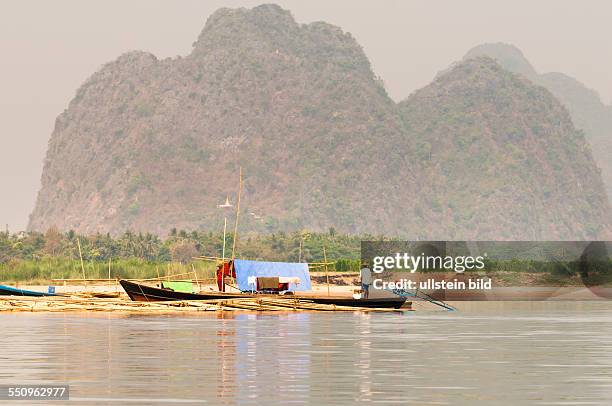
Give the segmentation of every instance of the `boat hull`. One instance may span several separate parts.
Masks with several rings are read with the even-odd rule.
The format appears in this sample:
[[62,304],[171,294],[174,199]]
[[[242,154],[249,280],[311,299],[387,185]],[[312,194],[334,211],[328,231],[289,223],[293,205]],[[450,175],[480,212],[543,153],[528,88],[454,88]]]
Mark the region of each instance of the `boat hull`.
[[[189,300],[209,300],[222,299],[245,298],[259,296],[265,296],[245,293],[233,293],[215,292],[193,293],[178,292],[167,289],[148,286],[124,280],[121,280],[120,283],[132,301],[166,301]],[[352,307],[373,308],[394,308],[398,309],[404,305],[407,299],[400,297],[361,299],[356,299],[348,297],[330,297],[308,296],[289,296],[295,298],[313,302],[313,303]]]
[[205,300],[228,299],[246,297],[252,296],[251,295],[240,293],[226,293],[222,292],[198,293],[179,292],[168,289],[149,286],[124,280],[120,280],[121,285],[132,301],[166,301],[189,300]]
[[59,296],[56,294],[52,294],[43,292],[39,292],[21,289],[10,287],[11,286],[0,285],[0,296],[27,296],[34,297],[55,296]]
[[373,308],[392,308],[399,309],[404,305],[407,299],[399,297],[395,297],[360,299],[356,299],[349,297],[312,297],[306,296],[298,298],[308,300],[318,304],[323,304],[352,307]]

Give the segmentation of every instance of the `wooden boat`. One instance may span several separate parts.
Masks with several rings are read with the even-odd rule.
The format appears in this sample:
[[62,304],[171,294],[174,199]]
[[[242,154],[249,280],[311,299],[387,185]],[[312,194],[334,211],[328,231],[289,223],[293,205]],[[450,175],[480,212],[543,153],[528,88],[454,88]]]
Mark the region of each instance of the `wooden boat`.
[[161,288],[132,282],[125,280],[120,280],[121,285],[132,301],[165,301],[188,300],[204,300],[227,299],[248,297],[253,295],[242,293],[210,292],[192,293],[175,291],[167,288]]
[[0,296],[28,296],[32,297],[55,296],[59,296],[56,294],[41,292],[33,291],[15,288],[10,286],[0,285]]
[[[245,298],[259,296],[267,296],[269,295],[242,293],[214,292],[216,291],[195,293],[178,292],[170,289],[160,288],[136,283],[124,280],[120,280],[121,285],[132,301],[161,301],[184,300],[207,300],[222,299]],[[364,299],[356,299],[351,297],[315,296],[306,296],[292,295],[287,298],[296,298],[313,302],[319,304],[332,304],[340,306],[376,308],[394,308],[398,309],[405,303],[407,299],[402,297],[376,298]]]
[[318,304],[331,304],[341,306],[355,307],[372,308],[393,308],[398,309],[403,306],[407,299],[400,297],[369,298],[367,299],[356,299],[352,297],[326,296],[297,296],[301,299],[308,300]]

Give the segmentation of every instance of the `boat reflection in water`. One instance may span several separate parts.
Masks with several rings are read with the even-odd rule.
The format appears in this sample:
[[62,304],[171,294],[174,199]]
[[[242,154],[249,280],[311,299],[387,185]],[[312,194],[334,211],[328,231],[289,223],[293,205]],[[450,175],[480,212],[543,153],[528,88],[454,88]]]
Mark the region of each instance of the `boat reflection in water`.
[[0,384],[70,383],[71,400],[92,403],[192,403],[257,405],[264,404],[354,404],[359,401],[392,404],[535,404],[563,404],[612,404],[612,302],[464,302],[460,312],[424,311],[409,313],[302,312],[277,313],[203,312],[191,315],[156,316],[79,313],[50,314],[38,313],[1,314],[3,365]]

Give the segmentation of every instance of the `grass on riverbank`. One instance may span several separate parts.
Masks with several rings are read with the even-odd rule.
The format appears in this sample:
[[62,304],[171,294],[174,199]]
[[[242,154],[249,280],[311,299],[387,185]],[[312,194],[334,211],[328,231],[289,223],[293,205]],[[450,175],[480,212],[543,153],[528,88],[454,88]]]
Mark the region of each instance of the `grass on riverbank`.
[[[493,279],[495,286],[584,286],[585,282],[581,278],[578,263],[553,263],[530,261],[488,261],[485,270],[479,272],[472,270],[465,273],[465,277],[487,276]],[[210,282],[214,281],[215,273],[215,263],[206,261],[196,261],[189,263],[158,261],[149,261],[137,258],[125,258],[111,261],[110,272],[110,279],[150,279],[170,275],[176,279],[184,278]],[[33,284],[48,284],[54,279],[82,279],[83,275],[80,260],[61,257],[45,257],[36,260],[14,259],[0,264],[0,284],[24,283]],[[85,279],[109,279],[109,262],[89,260],[84,262]],[[589,284],[612,286],[612,266],[607,262],[596,272],[589,275]],[[358,276],[360,260],[342,259],[327,268],[329,272],[351,273]],[[321,266],[312,266],[310,272],[322,272],[326,269]],[[353,283],[355,276],[347,276],[347,280],[341,284]],[[463,275],[450,272],[447,277]],[[431,273],[422,271],[426,275]]]
[[[83,272],[80,261],[66,258],[44,258],[39,260],[13,260],[6,263],[0,263],[0,283],[26,282],[32,284],[45,284],[54,279],[83,279]],[[184,264],[176,262],[147,261],[134,258],[132,259],[119,259],[110,263],[110,279],[147,279],[161,277],[168,275],[180,275],[179,278],[191,278],[201,280],[209,279],[214,280],[215,266],[212,262],[197,261],[190,264]],[[109,262],[88,261],[83,264],[86,279],[104,279],[109,278]]]
[[[83,273],[80,260],[58,257],[45,257],[38,260],[28,260],[14,259],[4,263],[0,263],[0,284],[10,284],[16,282],[34,284],[45,284],[54,279],[83,279]],[[148,279],[173,275],[179,278],[189,278],[201,280],[213,281],[215,277],[215,263],[207,261],[196,261],[186,264],[178,262],[148,261],[136,258],[111,260],[110,269],[110,279]],[[109,279],[109,263],[101,261],[84,261],[85,279]],[[328,267],[329,272],[359,272],[359,260],[340,260]],[[313,267],[312,271],[324,271],[323,266]]]

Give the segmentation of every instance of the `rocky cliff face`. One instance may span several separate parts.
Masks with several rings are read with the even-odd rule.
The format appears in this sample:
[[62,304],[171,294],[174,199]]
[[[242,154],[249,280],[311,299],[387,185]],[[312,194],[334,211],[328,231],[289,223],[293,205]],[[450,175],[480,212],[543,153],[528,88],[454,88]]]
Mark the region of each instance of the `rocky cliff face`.
[[607,106],[602,102],[598,93],[590,89],[575,79],[562,73],[557,72],[538,74],[519,49],[511,45],[500,43],[494,44],[485,44],[475,47],[466,54],[465,59],[481,56],[489,56],[501,64],[505,69],[522,75],[533,82],[546,88],[567,108],[576,127],[584,132],[587,140],[591,146],[597,165],[602,170],[602,176],[609,200],[612,200],[612,106]]
[[539,239],[545,236],[575,236],[576,226],[584,227],[583,236],[601,234],[606,229],[602,224],[609,220],[609,207],[597,169],[593,162],[590,150],[582,134],[576,131],[566,110],[547,90],[505,70],[488,56],[464,61],[437,78],[435,82],[416,93],[400,104],[411,132],[420,148],[421,157],[429,163],[420,184],[421,193],[431,199],[422,201],[420,211],[424,213],[429,224],[439,224],[444,231],[439,237],[508,239],[512,238]]
[[[128,229],[166,234],[170,228],[217,229],[224,218],[217,206],[228,195],[235,201],[240,166],[245,174],[242,208],[242,229],[263,232],[302,228],[377,233],[414,237],[475,238],[587,238],[609,232],[610,214],[598,174],[592,172],[591,155],[560,105],[548,92],[501,69],[492,60],[467,61],[397,106],[387,95],[362,50],[350,34],[325,23],[298,25],[288,12],[274,5],[265,5],[250,9],[221,9],[209,18],[190,55],[182,58],[160,60],[145,52],[131,52],[104,66],[83,84],[65,112],[58,117],[49,145],[42,178],[42,187],[28,227],[40,230],[53,226],[85,232],[119,232]],[[521,181],[505,189],[507,180]]]
[[[379,192],[395,193],[395,185],[403,184],[398,198],[407,197],[413,184],[411,166],[394,146],[403,141],[402,123],[394,105],[375,78],[361,48],[350,35],[323,22],[299,26],[288,12],[276,6],[262,6],[249,10],[222,9],[209,18],[189,57],[158,61],[153,55],[137,52],[125,54],[93,75],[80,89],[68,109],[58,119],[50,144],[37,205],[29,227],[41,230],[53,224],[88,232],[121,230],[127,228],[165,233],[171,228],[217,228],[223,217],[217,206],[229,194],[235,200],[240,165],[245,173],[243,204],[244,227],[261,231],[306,227],[320,229],[338,225],[347,231],[384,230],[393,223],[393,214]],[[387,158],[399,163],[393,166],[386,164]]]

